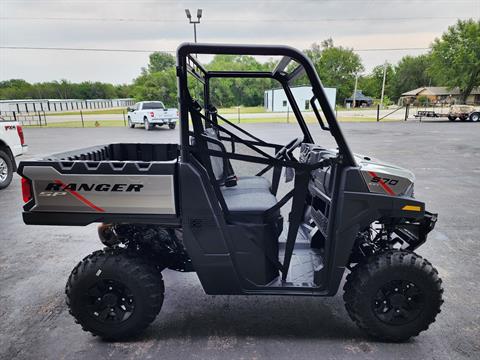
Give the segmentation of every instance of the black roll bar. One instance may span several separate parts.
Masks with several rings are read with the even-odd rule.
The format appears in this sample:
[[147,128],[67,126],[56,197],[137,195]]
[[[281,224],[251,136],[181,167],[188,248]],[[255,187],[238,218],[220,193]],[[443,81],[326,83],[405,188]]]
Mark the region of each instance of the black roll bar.
[[[179,108],[180,112],[180,125],[182,150],[181,154],[184,159],[189,158],[184,149],[183,145],[188,143],[188,106],[186,73],[186,58],[194,54],[209,54],[214,55],[218,54],[233,55],[283,56],[289,59],[281,60],[282,66],[286,67],[292,59],[301,65],[310,81],[313,93],[319,103],[326,120],[331,133],[337,143],[344,165],[356,166],[354,157],[345,139],[337,121],[333,110],[327,98],[320,79],[312,63],[308,57],[300,51],[294,48],[287,46],[257,45],[238,45],[190,43],[183,43],[177,49],[177,58],[178,90],[180,104]],[[278,73],[272,73],[271,78],[278,78]],[[209,72],[206,69],[206,77]],[[301,123],[301,117],[298,122]]]

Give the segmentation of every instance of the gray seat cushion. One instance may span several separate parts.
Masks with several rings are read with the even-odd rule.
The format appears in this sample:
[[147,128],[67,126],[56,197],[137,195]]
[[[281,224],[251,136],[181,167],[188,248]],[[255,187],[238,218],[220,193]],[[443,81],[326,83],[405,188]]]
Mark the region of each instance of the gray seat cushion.
[[237,184],[236,186],[240,189],[260,189],[269,190],[271,187],[271,183],[266,178],[259,176],[246,176],[242,177],[238,177],[237,180]]
[[259,214],[273,207],[277,202],[276,197],[267,189],[244,189],[237,187],[222,187],[221,190],[228,208],[231,213],[246,213]]

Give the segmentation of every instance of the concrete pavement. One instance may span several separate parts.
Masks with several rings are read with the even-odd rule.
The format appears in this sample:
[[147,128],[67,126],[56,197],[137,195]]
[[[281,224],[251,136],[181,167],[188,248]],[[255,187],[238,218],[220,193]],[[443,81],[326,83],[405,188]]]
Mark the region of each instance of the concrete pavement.
[[[204,294],[196,275],[164,271],[166,294],[162,311],[142,337],[121,343],[104,342],[82,331],[67,312],[64,300],[64,285],[71,270],[82,257],[101,247],[94,225],[79,227],[24,226],[21,218],[22,199],[17,175],[10,187],[0,192],[0,359],[160,359],[480,359],[480,261],[480,230],[478,223],[480,196],[477,189],[480,178],[480,124],[437,122],[397,123],[346,123],[341,125],[353,150],[411,169],[416,175],[416,197],[425,201],[429,210],[439,213],[439,220],[427,243],[417,251],[434,264],[443,278],[445,291],[442,312],[429,330],[407,343],[395,344],[374,341],[364,335],[350,320],[344,308],[341,292],[332,298],[284,297],[209,296]],[[159,129],[149,132],[139,129],[117,128],[85,129],[25,129],[26,140],[29,146],[28,158],[71,149],[112,142],[169,142],[178,140],[178,130]],[[249,124],[244,127],[263,139],[285,143],[297,136],[298,127],[292,124]],[[318,143],[333,146],[328,133],[322,132],[315,127],[314,135]]]

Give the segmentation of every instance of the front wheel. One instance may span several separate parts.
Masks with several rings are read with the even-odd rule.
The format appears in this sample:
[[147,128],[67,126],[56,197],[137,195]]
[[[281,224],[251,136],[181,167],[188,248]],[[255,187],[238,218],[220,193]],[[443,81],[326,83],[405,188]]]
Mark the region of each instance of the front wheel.
[[176,125],[176,123],[169,123],[168,127],[170,128],[168,129],[173,129],[171,130],[175,129]]
[[13,173],[13,168],[14,168],[12,159],[5,151],[1,150],[0,151],[0,189],[6,188],[11,182],[12,181]]
[[443,292],[442,283],[435,268],[426,260],[413,252],[398,250],[393,250],[372,257],[366,263],[357,265],[348,276],[344,289],[344,298],[347,311],[354,322],[362,329],[370,335],[376,338],[389,341],[404,341],[427,329],[434,322],[443,302],[442,297]]
[[122,249],[116,248],[111,248],[94,252],[82,260],[73,270],[68,280],[66,287],[67,305],[71,314],[85,330],[106,339],[116,340],[129,338],[144,330],[155,318],[162,306],[164,295],[164,286],[161,274],[156,268],[141,258]]

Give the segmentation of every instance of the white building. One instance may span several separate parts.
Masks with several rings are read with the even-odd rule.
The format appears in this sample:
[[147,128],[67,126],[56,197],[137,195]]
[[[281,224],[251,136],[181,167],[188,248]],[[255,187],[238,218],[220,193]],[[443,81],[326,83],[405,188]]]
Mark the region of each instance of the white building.
[[[267,111],[276,112],[285,112],[291,109],[286,95],[282,87],[277,89],[272,89],[264,91],[264,107]],[[294,97],[301,111],[311,111],[310,100],[313,95],[311,86],[299,86],[297,87],[292,87],[291,90]],[[325,93],[333,110],[335,108],[336,96],[336,88],[324,88]]]

